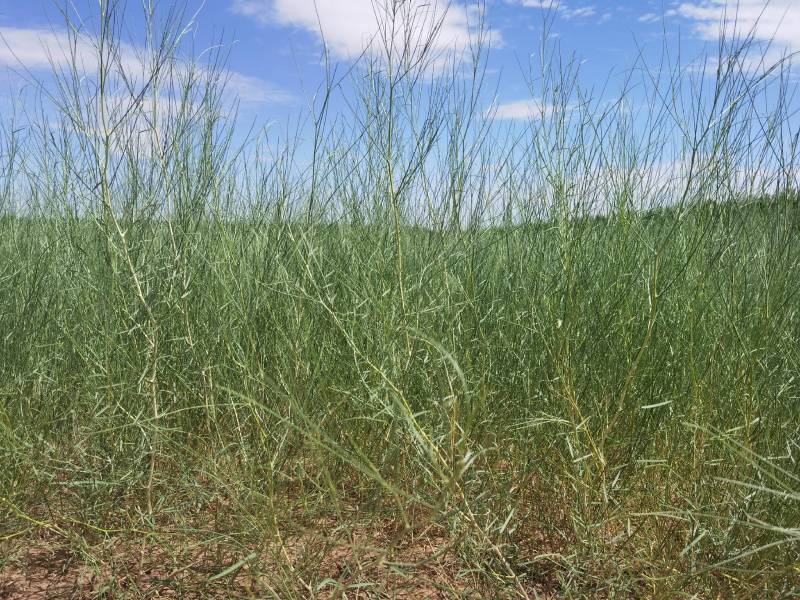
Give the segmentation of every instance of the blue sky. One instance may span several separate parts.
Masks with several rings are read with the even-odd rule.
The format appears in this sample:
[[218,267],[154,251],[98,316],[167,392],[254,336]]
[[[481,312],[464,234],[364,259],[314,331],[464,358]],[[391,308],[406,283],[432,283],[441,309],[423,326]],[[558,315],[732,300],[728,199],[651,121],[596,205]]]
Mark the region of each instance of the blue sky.
[[[472,2],[452,0],[447,9],[442,1],[436,9],[444,20],[441,49],[464,44],[481,13],[491,31],[492,43],[489,61],[490,88],[496,91],[497,116],[504,119],[524,119],[536,104],[525,84],[524,68],[539,45],[544,15],[553,17],[551,31],[564,52],[573,53],[582,64],[582,84],[600,86],[610,77],[612,90],[621,73],[631,66],[640,50],[653,61],[660,54],[665,30],[668,44],[682,44],[684,62],[692,60],[705,48],[716,43],[722,22],[736,20],[740,29],[754,28],[756,39],[772,39],[774,55],[800,48],[800,0],[738,0],[695,0],[687,2],[657,0],[487,0],[482,9]],[[375,17],[370,0],[187,0],[187,15],[197,14],[188,43],[196,54],[222,40],[229,49],[230,89],[239,99],[242,116],[265,120],[281,119],[301,112],[309,96],[323,78],[321,30],[334,63],[348,66],[375,33]],[[19,74],[26,69],[34,77],[47,77],[49,61],[63,34],[63,20],[56,8],[67,3],[50,0],[0,0],[0,95],[10,98],[19,92],[25,79]],[[133,48],[142,28],[141,1],[128,1],[125,28],[130,34]],[[72,0],[73,9],[91,30],[97,0]],[[406,0],[417,5],[435,4],[435,0]],[[162,11],[173,4],[167,0],[161,0]]]

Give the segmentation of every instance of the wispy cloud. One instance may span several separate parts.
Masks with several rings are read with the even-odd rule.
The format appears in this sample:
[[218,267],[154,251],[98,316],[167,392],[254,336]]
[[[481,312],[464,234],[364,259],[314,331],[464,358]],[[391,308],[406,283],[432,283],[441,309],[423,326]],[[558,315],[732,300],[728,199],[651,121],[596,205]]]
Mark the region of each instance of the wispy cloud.
[[557,107],[544,103],[539,100],[531,98],[493,105],[489,110],[488,114],[499,120],[525,120],[538,118],[551,115],[563,109],[561,107]]
[[[38,73],[65,68],[74,62],[81,73],[92,74],[98,71],[98,55],[95,43],[90,37],[82,35],[72,36],[65,31],[30,28],[0,27],[0,67]],[[244,103],[284,103],[292,100],[292,95],[267,81],[235,71],[221,72],[228,93]],[[144,52],[133,45],[122,43],[119,48],[118,64],[114,66],[141,83],[147,68]],[[202,74],[203,68],[199,65],[196,70]],[[184,68],[189,68],[188,62]]]
[[[38,71],[62,68],[68,66],[74,58],[78,68],[85,71],[96,69],[97,51],[89,36],[71,36],[65,31],[32,28],[0,27],[0,66]],[[139,63],[135,49],[129,45],[123,43],[120,47],[120,61],[123,67],[132,67],[134,63]]]
[[[301,28],[317,36],[338,59],[352,59],[367,51],[380,49],[381,22],[385,22],[385,7],[392,3],[359,0],[232,0],[231,10],[236,14],[253,18],[265,25],[277,25]],[[410,0],[403,4],[403,9],[409,17],[404,24],[410,31],[415,41],[427,41],[434,29],[439,28],[433,44],[434,52],[462,51],[466,48],[473,33],[473,29],[480,19],[480,8],[478,4],[465,4],[459,1],[452,2],[431,0]],[[501,43],[500,33],[493,32],[492,41],[495,46]],[[397,32],[398,37],[403,33]]]
[[683,2],[670,12],[691,21],[697,34],[705,40],[717,41],[723,34],[727,36],[752,34],[754,39],[760,41],[770,41],[788,51],[800,51],[800,2],[795,0],[720,0],[705,0],[697,2]]
[[250,104],[286,104],[295,101],[294,95],[282,88],[265,80],[230,70],[226,75],[226,89],[243,103]]
[[593,16],[597,14],[596,8],[593,6],[586,6],[574,8],[569,8],[565,6],[561,11],[563,16],[568,19],[573,19],[584,18]]
[[[560,16],[569,20],[587,18],[598,15],[596,6],[591,4],[578,6],[575,6],[562,0],[506,0],[507,3],[514,4],[529,8],[534,8],[557,11]],[[608,20],[610,13],[603,14],[604,20]]]
[[656,22],[661,21],[662,18],[663,17],[656,13],[651,12],[640,15],[637,19],[638,21],[643,23],[647,23],[647,24]]

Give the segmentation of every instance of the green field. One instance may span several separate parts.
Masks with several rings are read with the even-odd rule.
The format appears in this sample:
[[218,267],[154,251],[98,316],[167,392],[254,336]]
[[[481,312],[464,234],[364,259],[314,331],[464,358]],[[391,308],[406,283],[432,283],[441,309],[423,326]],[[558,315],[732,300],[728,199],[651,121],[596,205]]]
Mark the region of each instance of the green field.
[[[652,86],[638,118],[619,107],[585,98],[570,75],[573,66],[551,57],[538,80],[559,110],[514,130],[491,122],[480,96],[481,60],[471,77],[426,78],[425,61],[399,61],[394,71],[371,66],[326,93],[353,99],[345,118],[317,98],[303,137],[235,142],[219,80],[167,67],[153,77],[174,101],[166,111],[151,103],[152,82],[118,102],[117,23],[109,17],[98,79],[89,87],[66,70],[44,100],[52,112],[7,117],[0,145],[0,541],[0,597],[29,597],[46,586],[53,597],[464,598],[787,598],[800,593],[800,203],[790,107],[778,92],[795,85],[777,69],[764,76],[743,70],[737,53],[705,88],[689,86],[679,68],[641,77]],[[656,148],[676,148],[668,178],[648,175],[666,161]],[[144,122],[160,133],[151,145],[135,137]]]

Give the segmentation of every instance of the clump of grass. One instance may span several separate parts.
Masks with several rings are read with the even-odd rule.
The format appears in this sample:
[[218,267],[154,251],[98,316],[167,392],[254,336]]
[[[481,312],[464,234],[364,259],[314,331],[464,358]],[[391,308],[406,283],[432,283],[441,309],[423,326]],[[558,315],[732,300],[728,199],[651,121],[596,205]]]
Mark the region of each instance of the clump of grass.
[[[0,456],[0,584],[21,595],[32,580],[48,582],[59,593],[150,595],[166,590],[202,596],[310,597],[419,595],[522,597],[790,596],[798,593],[800,319],[796,124],[791,113],[792,83],[786,63],[752,70],[752,39],[722,40],[714,68],[702,73],[666,59],[657,69],[637,63],[613,103],[580,87],[577,65],[546,43],[528,81],[543,110],[521,126],[496,123],[485,87],[486,32],[477,27],[475,46],[446,58],[416,32],[407,4],[380,5],[383,27],[376,46],[347,74],[330,67],[303,129],[283,140],[266,133],[237,146],[222,54],[196,65],[184,56],[185,15],[148,16],[147,41],[135,67],[125,56],[120,5],[101,1],[95,29],[69,24],[71,60],[41,91],[42,109],[14,116],[2,129],[0,195]],[[94,64],[78,54],[93,39]],[[645,98],[629,109],[635,89]],[[432,16],[425,36],[438,35]]]

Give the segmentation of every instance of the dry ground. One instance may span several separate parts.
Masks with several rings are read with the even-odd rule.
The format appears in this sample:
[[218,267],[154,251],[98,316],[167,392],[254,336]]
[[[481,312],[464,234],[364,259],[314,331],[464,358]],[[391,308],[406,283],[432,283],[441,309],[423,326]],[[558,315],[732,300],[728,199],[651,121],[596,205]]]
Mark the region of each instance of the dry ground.
[[325,522],[282,541],[273,541],[260,553],[234,552],[230,544],[221,541],[199,544],[186,538],[149,542],[146,538],[133,541],[110,537],[90,548],[75,549],[53,534],[43,535],[33,542],[6,542],[0,554],[6,557],[0,571],[0,598],[7,600],[126,598],[399,598],[430,598],[539,597],[552,597],[555,582],[526,583],[523,587],[499,580],[494,588],[487,587],[486,579],[475,577],[453,549],[452,544],[432,525],[413,532],[388,521],[383,523],[338,530],[334,522]]

